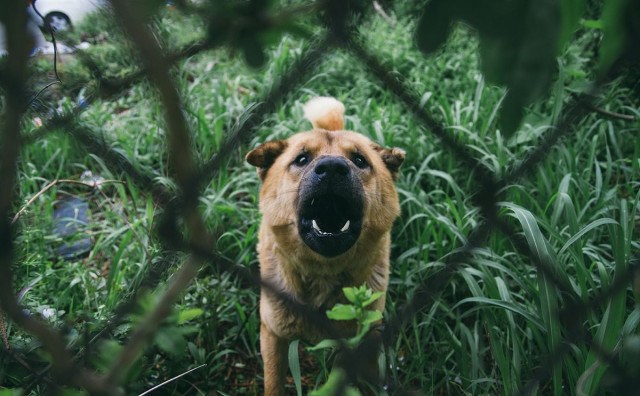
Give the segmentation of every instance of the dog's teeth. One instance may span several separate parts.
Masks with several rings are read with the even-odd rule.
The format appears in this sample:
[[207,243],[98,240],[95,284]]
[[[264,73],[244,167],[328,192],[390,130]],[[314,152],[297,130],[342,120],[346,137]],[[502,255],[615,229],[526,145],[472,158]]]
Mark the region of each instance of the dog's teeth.
[[[323,231],[319,226],[316,220],[312,218],[312,228],[318,232],[323,235],[333,235],[333,233]],[[340,230],[340,232],[344,232],[348,230],[350,226],[350,220],[347,220],[343,226]]]

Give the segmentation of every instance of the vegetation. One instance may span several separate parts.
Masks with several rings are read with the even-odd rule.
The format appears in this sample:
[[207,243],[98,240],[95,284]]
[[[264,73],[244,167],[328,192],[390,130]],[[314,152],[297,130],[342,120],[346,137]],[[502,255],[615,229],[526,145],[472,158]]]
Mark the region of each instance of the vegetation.
[[[417,389],[425,394],[515,394],[545,368],[550,371],[530,388],[542,394],[619,394],[631,388],[610,364],[637,371],[640,316],[637,281],[632,285],[632,260],[638,257],[640,193],[640,105],[637,75],[617,63],[617,77],[598,89],[595,103],[546,154],[544,161],[501,189],[497,214],[522,236],[531,250],[577,296],[587,302],[626,274],[621,290],[582,314],[564,310],[575,301],[502,233],[495,231],[467,258],[431,305],[415,313],[385,349],[388,393]],[[386,19],[375,13],[366,14],[359,28],[365,46],[409,85],[425,110],[479,161],[481,169],[471,169],[415,117],[407,106],[373,77],[358,58],[347,50],[328,51],[321,65],[268,116],[207,184],[198,203],[210,230],[225,229],[217,236],[216,249],[226,258],[257,273],[255,247],[259,216],[257,207],[258,177],[243,159],[247,150],[266,140],[284,138],[310,127],[302,115],[302,103],[314,96],[331,94],[345,103],[347,128],[366,134],[383,145],[402,147],[408,152],[397,184],[403,213],[393,229],[392,271],[385,318],[395,318],[405,303],[434,278],[485,217],[477,205],[478,175],[482,170],[502,178],[536,148],[590,82],[604,81],[602,69],[614,63],[596,56],[603,31],[593,26],[600,14],[571,22],[577,27],[551,55],[553,71],[540,77],[550,89],[528,94],[520,117],[500,116],[502,103],[511,99],[494,75],[488,83],[482,73],[480,26],[456,23],[440,46],[413,40],[420,23],[415,10],[399,5]],[[15,211],[25,208],[16,219],[14,284],[24,308],[61,331],[77,359],[103,373],[132,330],[157,301],[167,280],[187,255],[170,250],[161,237],[164,207],[151,195],[154,185],[175,190],[167,155],[163,109],[152,85],[146,82],[134,85],[116,98],[96,98],[70,125],[38,137],[39,121],[76,108],[95,87],[94,72],[80,56],[65,57],[57,64],[61,81],[31,103],[24,128],[28,141],[20,155]],[[138,394],[196,367],[200,368],[158,389],[165,394],[260,394],[262,370],[259,349],[258,293],[254,285],[212,264],[202,268],[123,385],[125,394]],[[306,37],[318,29],[313,16],[304,21],[299,34],[284,34],[263,42],[265,67],[247,67],[246,53],[234,47],[204,52],[179,62],[174,70],[192,133],[192,147],[202,163],[212,157],[247,108],[264,94],[306,48]],[[5,318],[6,343],[0,355],[0,394],[48,394],[54,386],[46,379],[49,359],[40,342]],[[81,27],[92,45],[86,52],[108,78],[119,78],[137,70],[135,52],[105,15],[95,15]],[[54,211],[69,194],[89,203],[90,223],[80,237],[90,236],[93,245],[87,257],[62,261],[55,252],[62,242],[54,233]],[[159,38],[169,51],[211,33],[208,22],[195,14],[156,9],[152,22]],[[321,387],[329,377],[332,356],[326,349],[309,350],[300,343],[299,371],[293,374],[304,394]],[[82,131],[94,147],[106,147],[130,160],[133,172],[115,170],[105,156],[87,151],[87,141],[78,137]],[[33,61],[34,86],[41,84],[52,70],[52,58],[41,58]],[[115,309],[135,296],[133,312],[100,333],[113,317]],[[612,360],[604,364],[596,348],[574,333],[578,327],[609,352]],[[75,183],[86,170],[105,179],[95,187]],[[151,185],[140,183],[134,172],[148,176]],[[565,344],[567,352],[557,355],[555,350]],[[550,364],[548,357],[558,355],[558,364]],[[509,134],[500,125],[508,117]],[[79,32],[67,39],[78,42]]]

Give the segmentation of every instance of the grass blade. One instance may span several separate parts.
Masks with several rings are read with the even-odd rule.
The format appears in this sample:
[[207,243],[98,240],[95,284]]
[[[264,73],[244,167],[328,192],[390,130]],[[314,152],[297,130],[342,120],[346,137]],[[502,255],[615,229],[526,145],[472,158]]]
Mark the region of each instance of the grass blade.
[[[540,273],[538,279],[539,292],[541,316],[548,332],[549,342],[547,346],[548,350],[550,351],[557,347],[561,340],[561,331],[560,324],[556,317],[558,309],[558,299],[559,293],[553,282],[544,275]],[[521,224],[523,228],[524,235],[531,250],[545,265],[552,269],[559,269],[557,261],[552,253],[551,247],[543,235],[532,213],[525,209],[512,204],[506,204],[512,211]],[[557,396],[561,395],[563,391],[562,374],[562,365],[555,365],[552,370],[553,394]]]
[[[619,292],[609,302],[595,335],[594,339],[602,347],[609,350],[614,349],[621,339],[626,315],[626,292]],[[626,272],[627,262],[629,255],[631,231],[628,225],[633,219],[629,220],[627,205],[627,200],[621,199],[619,207],[620,222],[616,224],[610,224],[611,244],[612,252],[615,263],[615,269],[614,280]],[[601,364],[594,370],[592,375],[586,380],[583,388],[585,393],[589,395],[596,394],[602,378],[607,366]],[[585,370],[589,370],[598,359],[598,354],[594,351],[590,351],[585,363]],[[602,287],[607,287],[604,283]]]
[[562,255],[571,245],[581,238],[587,233],[593,229],[603,225],[610,224],[619,224],[616,220],[609,218],[599,219],[594,221],[590,223],[584,227],[576,234],[567,241],[558,253],[558,256]]
[[302,395],[301,382],[301,371],[298,352],[299,340],[294,340],[289,344],[288,357],[289,365],[290,369],[296,388],[297,395],[300,396]]

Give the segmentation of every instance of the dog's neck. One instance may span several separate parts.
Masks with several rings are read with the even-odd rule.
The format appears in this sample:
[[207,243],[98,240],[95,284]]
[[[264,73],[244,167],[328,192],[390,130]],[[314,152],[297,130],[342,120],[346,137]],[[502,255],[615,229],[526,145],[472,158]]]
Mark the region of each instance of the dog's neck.
[[[334,259],[311,259],[308,254],[300,255],[306,258],[291,254],[291,249],[281,249],[275,246],[273,252],[273,263],[280,267],[280,276],[286,278],[277,283],[287,285],[284,291],[302,303],[308,304],[318,308],[322,306],[330,307],[337,302],[344,302],[342,288],[350,286],[360,286],[364,284],[376,291],[385,291],[388,281],[388,265],[389,235],[388,232],[374,245],[383,252],[373,249],[358,249],[357,245],[354,250]],[[363,244],[359,246],[372,246]]]

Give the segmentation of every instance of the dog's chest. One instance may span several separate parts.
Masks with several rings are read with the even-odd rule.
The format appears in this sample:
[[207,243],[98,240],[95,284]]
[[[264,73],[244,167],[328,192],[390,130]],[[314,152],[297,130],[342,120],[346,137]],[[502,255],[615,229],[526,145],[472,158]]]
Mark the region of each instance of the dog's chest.
[[299,281],[299,286],[297,292],[299,299],[303,302],[316,308],[325,307],[330,308],[336,303],[342,300],[342,288],[351,284],[349,275],[337,275],[333,277],[326,277],[300,276]]

